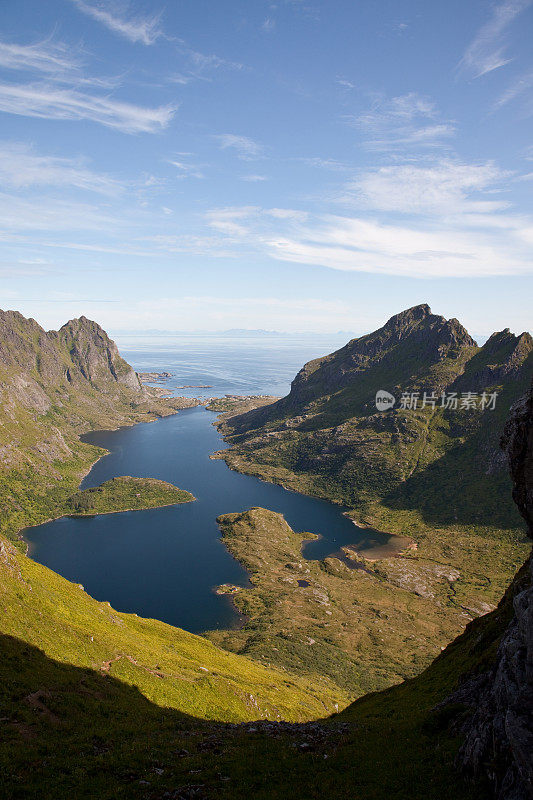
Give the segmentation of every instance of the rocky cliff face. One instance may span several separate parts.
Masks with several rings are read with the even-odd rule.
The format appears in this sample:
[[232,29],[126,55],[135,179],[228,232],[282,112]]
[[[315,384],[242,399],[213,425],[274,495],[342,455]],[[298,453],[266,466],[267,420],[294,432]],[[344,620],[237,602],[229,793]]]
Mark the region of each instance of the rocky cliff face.
[[[461,769],[477,778],[483,778],[488,781],[497,800],[531,800],[533,796],[533,586],[532,564],[530,559],[525,574],[516,579],[511,590],[514,614],[501,640],[491,669],[466,681],[448,702],[465,704],[477,710],[460,729],[464,737],[458,760]],[[529,536],[533,539],[533,392],[529,391],[513,408],[502,438],[502,446],[507,456],[514,486],[513,496],[522,515],[527,522]]]
[[34,405],[37,412],[46,411],[52,401],[43,399],[50,391],[68,393],[73,386],[82,387],[89,384],[96,388],[111,390],[125,387],[140,398],[148,395],[133,369],[120,357],[116,345],[99,325],[83,316],[68,322],[58,331],[44,331],[34,320],[25,318],[16,311],[0,312],[0,365],[1,387],[4,393],[16,395],[24,386],[24,394],[28,395],[26,405],[31,406],[31,394],[41,399]]
[[[35,322],[14,311],[0,311],[0,531],[13,536],[22,524],[51,516],[56,498],[76,489],[80,475],[94,459],[94,449],[79,442],[79,434],[87,430],[110,428],[171,413],[195,402],[177,398],[165,402],[155,392],[142,385],[135,371],[120,356],[115,344],[98,324],[83,317],[69,321],[57,331],[46,331]],[[35,502],[35,494],[41,497],[40,505]]]

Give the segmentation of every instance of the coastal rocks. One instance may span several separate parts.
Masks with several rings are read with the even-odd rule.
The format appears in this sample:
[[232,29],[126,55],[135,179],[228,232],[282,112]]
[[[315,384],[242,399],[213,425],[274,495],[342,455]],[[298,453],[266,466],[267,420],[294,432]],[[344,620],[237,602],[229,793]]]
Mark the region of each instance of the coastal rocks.
[[[137,373],[140,380],[144,382],[145,381],[149,381],[166,380],[172,377],[171,373],[165,371],[161,372],[141,372]],[[181,388],[187,388],[185,387],[178,387]]]

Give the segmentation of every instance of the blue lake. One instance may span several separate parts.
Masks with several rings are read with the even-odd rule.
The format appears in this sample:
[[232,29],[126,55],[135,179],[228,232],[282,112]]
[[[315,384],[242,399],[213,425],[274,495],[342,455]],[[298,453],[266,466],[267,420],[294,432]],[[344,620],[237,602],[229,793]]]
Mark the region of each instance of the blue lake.
[[304,553],[307,558],[321,558],[338,550],[341,545],[356,543],[369,536],[374,540],[386,542],[389,537],[369,531],[359,531],[339,507],[230,470],[223,461],[210,459],[210,454],[224,446],[219,434],[213,425],[215,414],[200,406],[160,420],[114,431],[87,434],[83,439],[112,451],[96,463],[82,484],[84,489],[119,475],[161,478],[190,491],[198,499],[192,503],[151,510],[98,516],[86,519],[64,518],[27,530],[25,536],[31,557],[71,580],[81,583],[94,598],[109,601],[114,608],[162,620],[194,632],[241,624],[228,598],[215,594],[213,588],[222,583],[247,584],[247,574],[221,543],[216,518],[223,513],[242,511],[254,506],[261,506],[281,513],[295,530],[321,534],[323,538],[307,543]]
[[[389,536],[375,531],[358,529],[342,512],[342,508],[321,500],[308,497],[230,470],[223,461],[210,459],[210,455],[225,446],[214,425],[215,415],[200,406],[157,421],[111,431],[92,432],[83,439],[111,451],[97,462],[82,483],[82,488],[95,486],[115,476],[128,475],[163,479],[191,492],[197,499],[192,503],[138,512],[126,512],[83,519],[63,518],[26,530],[25,535],[31,557],[71,580],[80,583],[97,600],[110,602],[115,609],[158,619],[194,632],[236,626],[242,622],[228,597],[215,594],[214,588],[223,583],[246,585],[248,579],[245,571],[222,544],[216,519],[220,514],[243,511],[254,506],[261,506],[283,514],[292,529],[320,534],[321,538],[304,545],[304,557],[320,559],[339,550],[342,545],[374,546],[388,543]],[[248,369],[242,369],[241,387],[248,392],[259,385]],[[288,376],[296,372],[289,358],[279,373],[278,380],[286,390]],[[153,371],[159,364],[153,353],[145,360]],[[235,392],[237,380],[230,372],[227,385]],[[137,369],[143,369],[138,358],[131,359]],[[261,388],[268,383],[268,378],[260,379]],[[184,378],[178,375],[172,382],[177,383]]]

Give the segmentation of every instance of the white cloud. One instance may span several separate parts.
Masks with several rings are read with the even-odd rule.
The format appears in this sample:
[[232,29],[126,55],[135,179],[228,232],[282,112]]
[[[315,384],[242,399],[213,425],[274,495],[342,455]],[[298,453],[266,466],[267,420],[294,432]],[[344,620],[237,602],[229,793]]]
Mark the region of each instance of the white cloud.
[[213,137],[219,142],[221,149],[232,149],[236,150],[239,157],[244,160],[253,160],[262,156],[264,152],[264,148],[261,144],[246,136],[231,134],[223,134]]
[[265,211],[266,214],[276,219],[297,221],[302,222],[308,218],[308,213],[299,210],[283,208],[272,208]]
[[222,68],[239,71],[244,69],[244,65],[240,63],[225,59],[213,53],[208,54],[197,51],[189,47],[186,42],[180,40],[178,47],[185,56],[189,59],[193,66],[192,75],[198,78],[203,76],[203,73],[213,70],[217,70]]
[[126,133],[154,133],[169,126],[177,107],[165,106],[147,108],[119,101],[107,96],[99,96],[82,92],[72,89],[43,84],[31,84],[17,85],[2,83],[0,87],[0,111],[23,116],[51,119],[74,120],[86,119]]
[[177,172],[176,178],[183,179],[191,177],[198,179],[202,179],[205,177],[198,166],[187,162],[183,160],[170,160],[169,163],[176,168]]
[[518,15],[528,8],[533,0],[505,0],[495,7],[490,18],[481,28],[466,50],[458,66],[460,70],[465,72],[474,78],[478,78],[503,66],[510,62],[510,58],[506,56],[507,43],[505,36],[508,28]]
[[8,69],[39,72],[56,76],[60,74],[75,71],[80,68],[80,63],[72,54],[72,49],[63,44],[47,39],[31,45],[22,45],[4,42],[0,42],[0,67]]
[[263,182],[268,180],[268,177],[264,175],[254,174],[249,174],[241,176],[241,180],[245,181],[246,182]]
[[256,212],[261,211],[256,207],[250,205],[245,207],[233,207],[221,208],[207,212],[206,217],[209,225],[216,230],[229,236],[240,238],[247,235],[249,229],[240,222],[247,220]]
[[209,225],[227,235],[234,246],[239,243],[281,261],[320,266],[343,271],[366,272],[418,278],[463,277],[482,277],[494,275],[529,274],[533,271],[528,243],[533,231],[533,223],[529,220],[510,215],[506,217],[487,213],[474,213],[459,215],[450,220],[416,218],[405,224],[386,224],[376,219],[333,215],[317,215],[313,217],[293,211],[279,214],[277,209],[261,209],[254,206],[212,210],[208,217]]
[[529,72],[518,77],[497,100],[492,110],[496,111],[514,100],[526,98],[523,108],[527,116],[533,114],[533,103],[531,95],[531,90],[533,87],[533,72]]
[[440,121],[438,110],[430,99],[413,92],[391,98],[379,97],[375,99],[370,109],[362,114],[345,117],[346,121],[360,129],[365,137],[365,145],[370,149],[378,151],[390,151],[424,147],[429,148],[441,147],[455,132],[455,125],[448,121]]
[[356,85],[352,82],[344,78],[338,77],[336,80],[337,85],[338,85],[344,89],[350,91],[356,88]]
[[161,13],[156,14],[148,17],[134,16],[129,13],[129,4],[120,4],[113,2],[91,4],[83,0],[71,0],[80,11],[106,26],[110,30],[134,43],[141,43],[145,45],[153,45],[162,34],[160,26]]
[[122,190],[121,184],[110,176],[96,173],[86,168],[82,162],[78,160],[60,157],[39,155],[26,145],[12,142],[0,142],[0,180],[4,185],[20,188],[45,185],[52,186],[70,187],[97,192],[108,195],[113,195]]
[[47,197],[26,199],[5,193],[0,193],[0,227],[5,231],[21,231],[25,230],[40,231],[50,231],[84,230],[98,231],[101,235],[121,225],[120,219],[112,217],[107,209],[86,203]]
[[398,211],[404,213],[435,214],[451,214],[492,212],[506,207],[506,201],[479,199],[473,199],[470,194],[489,191],[507,175],[491,163],[475,165],[446,160],[426,166],[407,164],[382,167],[362,174],[357,180],[348,184],[346,200],[354,200],[360,204],[369,208],[384,211]]
[[448,277],[483,277],[491,275],[531,274],[531,264],[524,248],[512,247],[504,241],[493,241],[491,236],[484,237],[477,232],[450,231],[444,227],[427,230],[395,225],[385,225],[375,220],[356,218],[329,217],[318,221],[316,225],[300,229],[296,235],[269,239],[266,243],[275,257],[281,260],[313,265],[318,265],[340,270],[423,278]]

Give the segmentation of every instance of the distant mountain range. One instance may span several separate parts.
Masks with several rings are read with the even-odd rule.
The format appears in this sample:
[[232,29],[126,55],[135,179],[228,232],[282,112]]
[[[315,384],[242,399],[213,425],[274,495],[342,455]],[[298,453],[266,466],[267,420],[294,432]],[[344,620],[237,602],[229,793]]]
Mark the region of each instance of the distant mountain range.
[[217,331],[209,330],[198,330],[190,331],[176,330],[154,329],[139,330],[137,329],[112,329],[111,333],[115,336],[176,336],[185,337],[189,336],[193,338],[197,336],[230,337],[281,337],[288,338],[296,336],[308,337],[330,337],[337,336],[347,338],[353,336],[353,332],[341,331],[331,332],[309,331],[287,332],[274,330],[256,329],[237,328]]

